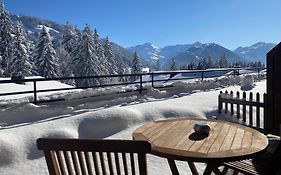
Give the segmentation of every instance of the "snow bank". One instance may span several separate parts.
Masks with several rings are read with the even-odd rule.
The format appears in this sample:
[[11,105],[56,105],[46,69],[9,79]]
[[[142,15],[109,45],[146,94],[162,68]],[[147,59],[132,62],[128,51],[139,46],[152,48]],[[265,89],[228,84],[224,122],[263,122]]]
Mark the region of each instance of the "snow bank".
[[250,90],[254,87],[254,79],[252,75],[246,75],[243,80],[241,86],[241,90],[247,91]]
[[[64,95],[68,97],[72,96],[69,100],[35,105],[30,103],[26,103],[1,106],[0,111],[0,174],[47,174],[47,169],[42,151],[37,150],[36,145],[36,139],[40,137],[81,138],[95,138],[132,139],[132,133],[135,128],[146,122],[171,118],[189,117],[208,118],[215,116],[219,119],[224,119],[228,116],[221,114],[217,115],[217,98],[220,90],[240,90],[240,86],[229,86],[229,84],[235,82],[242,83],[242,78],[235,77],[229,80],[223,79],[225,78],[204,81],[182,82],[175,83],[173,89],[155,89],[150,87],[141,94],[137,92],[124,93],[88,98],[80,98],[78,97],[90,95],[92,91],[88,89],[80,96],[78,92],[72,92]],[[169,174],[170,172],[166,159],[148,155],[148,170],[149,174],[158,175]],[[179,167],[180,174],[191,174],[185,162],[176,162]],[[265,91],[265,81],[260,82],[255,82],[256,86],[252,89],[253,93],[258,91],[261,93]],[[197,164],[200,173],[205,168],[205,164]],[[112,92],[118,89],[111,89]],[[99,92],[93,91],[94,94]]]

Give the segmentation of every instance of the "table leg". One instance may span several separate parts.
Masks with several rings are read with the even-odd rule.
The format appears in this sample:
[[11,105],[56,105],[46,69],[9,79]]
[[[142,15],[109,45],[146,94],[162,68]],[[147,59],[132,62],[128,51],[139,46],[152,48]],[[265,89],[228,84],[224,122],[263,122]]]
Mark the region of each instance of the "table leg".
[[188,160],[188,164],[193,175],[199,175],[199,174],[195,166],[194,162],[189,162]]
[[179,173],[174,160],[172,159],[167,159],[172,173],[174,175],[179,175]]

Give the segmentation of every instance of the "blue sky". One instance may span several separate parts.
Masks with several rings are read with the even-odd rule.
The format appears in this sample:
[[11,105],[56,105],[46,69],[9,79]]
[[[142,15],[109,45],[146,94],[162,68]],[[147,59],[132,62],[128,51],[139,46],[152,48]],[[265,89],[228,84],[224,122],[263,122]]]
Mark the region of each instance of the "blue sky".
[[141,44],[146,42],[150,42],[160,47],[169,45],[191,43],[198,41],[205,43],[208,42],[214,42],[222,45],[230,49],[234,49],[239,46],[248,46],[259,41],[278,43],[281,41],[281,15],[280,10],[281,4],[281,0],[79,0],[3,0],[6,10],[15,14],[20,14],[48,19],[64,24],[67,20],[83,29],[87,22],[92,28],[96,28],[102,37],[109,36],[110,40],[115,42],[125,47]]

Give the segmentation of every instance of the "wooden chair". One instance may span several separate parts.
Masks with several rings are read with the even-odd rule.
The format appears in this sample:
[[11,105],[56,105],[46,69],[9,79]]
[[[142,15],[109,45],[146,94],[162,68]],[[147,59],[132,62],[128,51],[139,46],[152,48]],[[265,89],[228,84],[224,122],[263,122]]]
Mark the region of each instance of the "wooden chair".
[[151,152],[151,146],[149,142],[144,141],[122,140],[97,140],[75,139],[62,139],[40,138],[37,141],[37,146],[39,150],[43,150],[50,175],[72,175],[79,174],[87,175],[98,174],[96,175],[105,174],[127,174],[136,174],[138,168],[140,175],[147,175],[147,171],[146,154]]
[[252,175],[273,175],[277,173],[277,172],[281,170],[280,164],[281,160],[281,148],[280,137],[271,135],[268,135],[269,143],[268,147],[265,152],[264,152],[259,156],[252,159],[243,160],[241,161],[227,162],[223,163],[223,166],[245,174]]

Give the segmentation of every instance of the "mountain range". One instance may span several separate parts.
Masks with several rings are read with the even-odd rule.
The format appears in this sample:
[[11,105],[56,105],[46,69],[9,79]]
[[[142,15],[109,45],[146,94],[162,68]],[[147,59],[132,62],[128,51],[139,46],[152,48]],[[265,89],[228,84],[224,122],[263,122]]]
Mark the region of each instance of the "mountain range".
[[215,43],[204,43],[196,42],[192,44],[174,45],[160,48],[151,43],[147,43],[127,48],[129,50],[133,52],[137,52],[141,58],[142,58],[146,61],[151,64],[155,64],[158,59],[159,59],[162,66],[167,67],[173,58],[179,66],[180,65],[187,64],[191,62],[196,63],[201,59],[206,58],[210,56],[213,59],[218,60],[223,54],[227,58],[229,62],[246,61],[261,61],[261,63],[265,63],[266,57],[266,53],[272,49],[277,44],[271,43],[259,42],[250,46],[246,47],[239,47],[234,50],[230,50],[226,48]]
[[[146,43],[139,45],[127,48],[122,47],[116,43],[112,42],[113,52],[116,57],[117,61],[122,60],[126,65],[130,66],[132,58],[133,52],[137,52],[141,59],[143,65],[148,66],[154,66],[159,58],[161,66],[167,67],[173,58],[179,66],[180,65],[187,64],[191,62],[197,63],[200,59],[209,57],[209,56],[213,59],[219,59],[223,54],[230,62],[241,61],[260,61],[265,64],[266,53],[273,48],[277,44],[271,43],[259,42],[250,46],[246,47],[239,47],[234,50],[230,50],[226,48],[215,43],[204,43],[196,42],[192,44],[181,44],[168,46],[161,48],[151,43]],[[21,15],[16,15],[10,14],[11,21],[14,23],[17,21],[21,21],[25,29],[28,33],[30,39],[35,43],[41,31],[43,25],[47,26],[52,37],[54,46],[58,46],[63,33],[65,29],[65,25],[54,22],[54,21]]]

